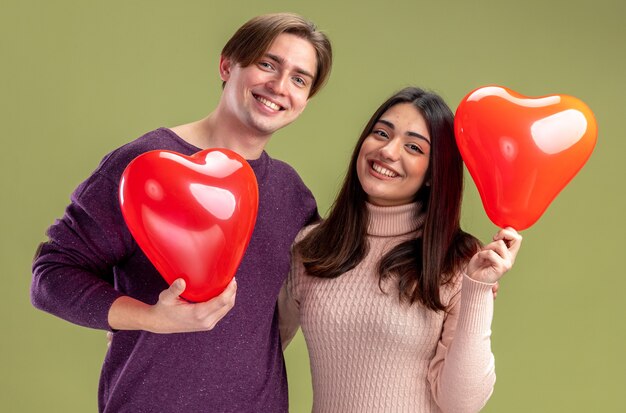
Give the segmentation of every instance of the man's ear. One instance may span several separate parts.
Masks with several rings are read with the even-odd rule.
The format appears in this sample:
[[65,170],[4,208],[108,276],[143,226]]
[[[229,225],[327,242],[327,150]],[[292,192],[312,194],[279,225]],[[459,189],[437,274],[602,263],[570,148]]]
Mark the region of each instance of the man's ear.
[[220,56],[219,70],[221,79],[225,82],[229,80],[230,76],[230,72],[232,65],[232,60],[229,58],[222,56]]

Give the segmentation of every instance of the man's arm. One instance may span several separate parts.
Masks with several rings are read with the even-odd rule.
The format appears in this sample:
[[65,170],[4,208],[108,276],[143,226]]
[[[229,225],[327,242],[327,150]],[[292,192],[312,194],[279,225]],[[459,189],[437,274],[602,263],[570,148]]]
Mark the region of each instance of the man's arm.
[[167,289],[160,294],[158,302],[154,305],[149,305],[128,296],[122,296],[113,302],[108,315],[108,322],[113,330],[144,330],[156,333],[170,333],[193,332],[210,330],[234,307],[237,287],[236,280],[232,280],[222,294],[206,302],[200,303],[190,303],[180,297],[186,287],[183,279],[178,279]]
[[[150,305],[124,294],[114,287],[113,268],[135,256],[137,247],[126,227],[117,200],[118,186],[116,181],[96,171],[92,176],[77,188],[63,218],[59,220],[48,230],[49,241],[41,245],[33,264],[33,278],[31,288],[31,299],[34,306],[73,323],[92,328],[108,330],[137,329],[163,333],[189,331],[200,331],[210,329],[234,306],[236,287],[234,282],[219,296],[205,303],[192,304],[178,297],[185,287],[183,279],[162,292],[156,304]],[[144,282],[128,279],[116,281],[139,284]],[[150,285],[143,287],[153,290],[159,286]],[[149,291],[155,297],[159,292]]]

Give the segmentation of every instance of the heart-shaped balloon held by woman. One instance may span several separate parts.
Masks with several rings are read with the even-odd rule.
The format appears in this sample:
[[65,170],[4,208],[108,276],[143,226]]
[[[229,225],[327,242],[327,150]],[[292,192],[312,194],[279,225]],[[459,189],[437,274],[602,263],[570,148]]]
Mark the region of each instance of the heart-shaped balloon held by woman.
[[181,297],[194,302],[202,302],[214,297],[222,292],[234,276],[249,242],[255,225],[258,207],[258,186],[253,170],[243,158],[234,152],[224,149],[206,149],[189,157],[166,150],[147,152],[134,159],[127,167],[122,176],[119,193],[121,209],[128,227],[137,243],[165,280],[170,284],[179,277],[185,279],[187,286]]
[[510,226],[519,231],[527,228],[535,223],[558,194],[570,181],[582,167],[591,155],[597,139],[597,126],[593,113],[583,102],[574,97],[566,95],[555,95],[530,98],[500,86],[487,86],[471,91],[459,104],[455,117],[455,133],[458,146],[464,161],[479,191],[486,213],[493,223],[500,227]]

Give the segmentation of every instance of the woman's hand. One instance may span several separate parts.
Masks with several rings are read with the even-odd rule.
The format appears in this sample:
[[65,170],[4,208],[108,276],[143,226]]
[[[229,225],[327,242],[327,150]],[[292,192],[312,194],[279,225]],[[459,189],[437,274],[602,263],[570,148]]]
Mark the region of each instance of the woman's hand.
[[160,294],[158,302],[151,306],[126,295],[115,300],[109,311],[109,325],[116,330],[143,330],[155,333],[170,333],[193,332],[210,330],[234,307],[237,287],[235,279],[233,279],[224,291],[219,295],[208,301],[200,303],[191,303],[180,297],[186,287],[184,279],[178,279],[171,284],[171,286]]
[[522,241],[522,236],[510,226],[501,230],[493,237],[493,241],[485,246],[471,258],[467,268],[467,273],[469,277],[477,281],[487,283],[496,283],[513,265]]

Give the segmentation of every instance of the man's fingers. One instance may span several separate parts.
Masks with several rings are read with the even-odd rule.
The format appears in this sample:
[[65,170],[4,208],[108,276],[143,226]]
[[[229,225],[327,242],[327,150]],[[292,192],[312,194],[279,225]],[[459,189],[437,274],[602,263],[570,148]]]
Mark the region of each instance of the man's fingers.
[[236,294],[237,288],[237,283],[235,278],[233,278],[222,294],[228,295],[229,296],[233,296]]
[[226,288],[221,294],[206,302],[207,304],[210,303],[212,307],[228,305],[232,302],[234,303],[234,298],[236,294],[237,288],[237,284],[235,279],[233,278]]
[[233,297],[232,304],[225,305],[221,307],[215,312],[213,313],[211,318],[212,322],[211,329],[231,310],[234,305],[234,299]]
[[227,307],[227,311],[234,306],[237,288],[237,284],[235,279],[233,279],[222,293],[216,297],[212,299],[207,302],[209,308],[215,309],[223,307]]
[[184,279],[180,278],[172,283],[169,288],[163,291],[160,295],[160,300],[165,303],[169,304],[173,304],[178,300],[180,295],[185,291],[186,285]]
[[234,307],[237,287],[236,281],[233,279],[221,294],[204,303],[196,304],[196,317],[205,329],[211,329]]

